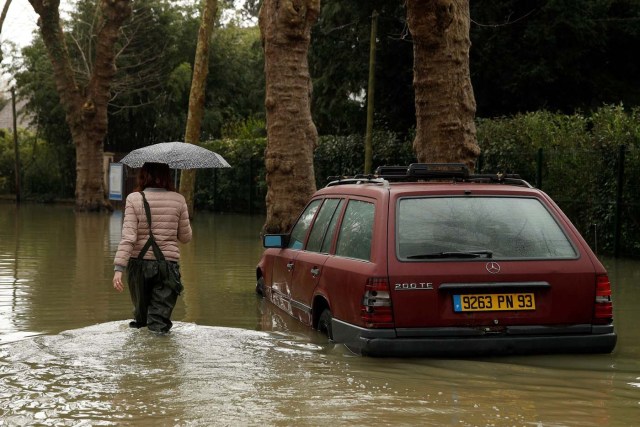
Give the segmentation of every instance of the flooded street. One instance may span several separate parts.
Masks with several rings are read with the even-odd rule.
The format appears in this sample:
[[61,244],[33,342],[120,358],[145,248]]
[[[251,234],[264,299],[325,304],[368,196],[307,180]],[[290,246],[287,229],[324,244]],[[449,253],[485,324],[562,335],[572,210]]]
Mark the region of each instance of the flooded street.
[[114,425],[157,426],[315,425],[538,426],[617,426],[640,425],[640,293],[640,261],[604,259],[613,285],[614,317],[619,343],[611,355],[556,355],[454,360],[438,359],[378,359],[355,356],[342,346],[329,343],[326,337],[293,321],[255,295],[255,266],[262,251],[259,233],[264,217],[199,213],[193,222],[194,240],[182,248],[182,269],[185,291],[178,301],[171,335],[159,337],[127,326],[132,314],[128,293],[117,294],[111,287],[113,255],[120,238],[121,211],[111,215],[81,214],[66,206],[0,204],[0,425]]

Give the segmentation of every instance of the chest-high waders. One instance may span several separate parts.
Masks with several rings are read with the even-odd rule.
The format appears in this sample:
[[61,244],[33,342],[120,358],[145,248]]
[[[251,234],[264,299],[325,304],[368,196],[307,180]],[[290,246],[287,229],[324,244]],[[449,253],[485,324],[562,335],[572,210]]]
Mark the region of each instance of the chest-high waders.
[[[143,191],[142,196],[149,229],[149,238],[137,257],[130,259],[127,268],[129,289],[134,308],[134,321],[129,325],[139,328],[146,325],[150,331],[167,333],[173,325],[170,318],[178,296],[183,289],[180,274],[178,263],[166,260],[152,233],[150,208]],[[153,251],[156,260],[147,260],[143,259],[150,247]]]

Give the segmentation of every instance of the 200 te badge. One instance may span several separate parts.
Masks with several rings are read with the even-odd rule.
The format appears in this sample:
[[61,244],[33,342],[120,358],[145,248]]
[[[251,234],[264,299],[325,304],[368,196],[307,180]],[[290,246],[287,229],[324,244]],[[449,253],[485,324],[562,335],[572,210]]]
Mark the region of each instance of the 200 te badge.
[[396,291],[409,290],[433,290],[433,284],[429,282],[421,282],[419,283],[414,282],[410,283],[397,283],[393,286]]

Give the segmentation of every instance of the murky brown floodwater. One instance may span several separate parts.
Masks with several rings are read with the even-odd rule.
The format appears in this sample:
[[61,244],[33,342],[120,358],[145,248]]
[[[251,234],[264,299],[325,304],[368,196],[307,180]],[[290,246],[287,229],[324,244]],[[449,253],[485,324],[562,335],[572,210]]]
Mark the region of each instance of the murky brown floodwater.
[[288,319],[254,295],[254,268],[262,250],[258,236],[263,217],[199,213],[193,223],[194,241],[183,248],[182,268],[186,289],[174,313],[175,327],[168,337],[156,337],[144,330],[130,330],[127,325],[131,309],[127,293],[119,294],[111,290],[112,258],[120,236],[121,214],[110,215],[75,214],[70,207],[0,204],[0,426],[7,425],[340,425],[573,426],[640,426],[640,261],[605,260],[613,283],[618,346],[612,355],[511,357],[474,360],[414,359],[376,359],[353,356],[342,346],[329,344],[323,336]]

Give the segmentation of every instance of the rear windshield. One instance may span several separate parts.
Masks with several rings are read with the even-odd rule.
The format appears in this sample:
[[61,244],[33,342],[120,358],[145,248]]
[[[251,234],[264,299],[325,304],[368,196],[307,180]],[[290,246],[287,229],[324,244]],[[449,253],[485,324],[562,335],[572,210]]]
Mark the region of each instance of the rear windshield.
[[397,252],[399,259],[412,260],[435,260],[463,258],[536,259],[575,258],[577,254],[573,246],[551,214],[538,199],[531,198],[497,197],[430,197],[428,198],[404,198],[399,201],[397,220]]

